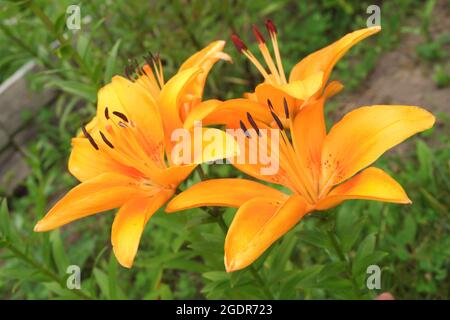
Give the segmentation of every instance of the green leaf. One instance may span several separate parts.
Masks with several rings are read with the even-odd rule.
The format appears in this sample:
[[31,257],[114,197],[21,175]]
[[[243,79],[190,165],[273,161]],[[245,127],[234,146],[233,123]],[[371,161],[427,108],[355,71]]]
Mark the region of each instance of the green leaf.
[[106,84],[110,82],[115,71],[117,57],[119,48],[121,43],[121,39],[118,39],[112,49],[109,53],[106,63],[104,78],[104,83]]
[[99,287],[101,292],[104,296],[106,299],[110,299],[109,283],[109,279],[106,273],[98,268],[94,268],[93,272],[96,282]]
[[296,273],[288,279],[288,283],[289,281],[293,287],[300,288],[307,288],[316,287],[318,278],[318,276],[324,267],[323,265],[315,265],[308,267]]
[[222,271],[209,271],[211,272],[206,272],[202,274],[203,277],[212,281],[228,281],[230,278],[230,274],[226,272]]
[[317,230],[304,230],[299,233],[299,238],[300,240],[317,247],[324,248],[328,249],[332,247],[332,245],[330,241],[328,236],[322,232]]
[[389,254],[387,252],[379,251],[374,251],[374,252],[361,259],[357,261],[354,261],[354,263],[352,267],[352,273],[356,276],[360,275],[361,273],[365,273],[367,269],[370,265],[375,264],[379,262],[385,257]]
[[288,261],[295,246],[297,242],[297,234],[294,232],[289,232],[283,239],[277,250],[274,251],[275,253],[270,261],[273,261],[271,269],[271,276],[276,279],[278,275],[282,276],[283,271],[286,266],[287,261]]
[[407,215],[404,221],[402,230],[398,233],[396,237],[397,241],[398,244],[402,244],[405,245],[414,241],[416,234],[417,228],[417,224],[413,216],[411,215]]
[[324,266],[321,270],[317,280],[321,283],[327,279],[332,278],[337,278],[346,270],[347,262],[337,261],[328,264]]
[[59,230],[55,230],[51,232],[50,236],[50,240],[52,248],[52,255],[56,265],[59,273],[61,274],[65,274],[68,266],[69,266],[69,262],[62,242]]
[[416,150],[419,162],[419,170],[417,174],[421,181],[433,181],[433,158],[431,150],[428,147],[425,142],[419,140],[416,145]]
[[360,244],[357,251],[355,258],[355,260],[359,260],[367,256],[373,252],[374,251],[376,242],[376,238],[375,234],[369,234]]
[[10,227],[11,222],[9,216],[9,212],[6,199],[2,199],[1,201],[0,210],[0,236],[6,238],[10,237],[11,231],[11,225]]
[[117,261],[113,253],[110,256],[108,268],[108,282],[110,297],[112,299],[117,299],[118,297],[118,292],[117,265]]
[[355,243],[358,239],[364,225],[365,220],[360,218],[360,213],[357,206],[349,210],[349,206],[345,206],[339,210],[336,220],[336,233],[339,238],[341,247],[344,252],[350,251]]
[[82,83],[77,81],[65,80],[55,80],[50,82],[50,84],[64,91],[81,97],[91,102],[95,102],[97,94],[97,88],[94,86]]

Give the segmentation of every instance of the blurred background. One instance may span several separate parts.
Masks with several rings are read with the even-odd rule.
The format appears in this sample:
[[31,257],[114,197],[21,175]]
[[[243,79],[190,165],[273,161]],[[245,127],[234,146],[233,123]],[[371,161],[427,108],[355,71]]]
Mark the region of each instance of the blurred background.
[[[237,32],[251,48],[257,49],[251,31],[252,24],[262,25],[267,17],[277,24],[281,52],[286,71],[309,53],[329,44],[349,32],[366,27],[367,8],[371,3],[380,6],[382,31],[353,48],[337,65],[332,77],[345,84],[345,90],[326,105],[329,126],[354,107],[376,104],[402,104],[422,106],[436,115],[438,120],[434,128],[409,140],[384,156],[377,164],[389,172],[404,186],[413,202],[411,207],[365,201],[352,201],[326,213],[312,214],[273,246],[255,265],[277,298],[293,299],[336,298],[372,298],[382,291],[389,291],[398,299],[449,299],[450,293],[450,177],[449,119],[450,113],[450,0],[351,1],[347,0],[289,1],[249,1],[239,0],[217,1],[184,0],[150,1],[2,1],[0,5],[0,261],[0,299],[92,298],[97,299],[175,299],[264,298],[264,293],[245,269],[228,275],[223,268],[223,233],[200,209],[168,216],[159,211],[147,225],[133,270],[122,269],[114,259],[110,244],[110,229],[114,213],[92,216],[46,234],[33,234],[33,226],[52,204],[77,182],[66,169],[71,137],[94,115],[97,89],[110,81],[112,75],[121,73],[132,58],[143,62],[142,56],[149,51],[162,55],[166,77],[173,75],[182,61],[215,39],[229,40],[230,33]],[[228,43],[225,49],[233,58],[234,64],[218,62],[207,81],[206,97],[231,98],[240,96],[260,80],[257,71]],[[376,264],[382,268],[382,290],[367,290],[365,265]],[[81,266],[82,290],[69,290],[66,285],[68,265]],[[68,6],[79,5],[81,22],[79,30],[67,30]],[[205,167],[210,177],[245,176],[229,166]],[[330,244],[326,230],[334,231],[345,255],[342,260]],[[197,182],[199,178],[195,172],[184,187]],[[227,210],[224,215],[229,222],[235,210]]]

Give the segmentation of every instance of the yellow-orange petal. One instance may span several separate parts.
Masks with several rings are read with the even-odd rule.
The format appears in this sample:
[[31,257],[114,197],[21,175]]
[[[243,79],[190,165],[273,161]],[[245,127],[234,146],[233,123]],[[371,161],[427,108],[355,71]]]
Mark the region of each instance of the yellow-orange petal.
[[[201,102],[190,110],[187,115],[182,126],[186,129],[191,129],[194,125],[195,121],[201,121],[216,110],[223,102],[219,100],[215,99],[212,99]],[[204,123],[201,124],[205,125]]]
[[256,87],[255,92],[260,103],[267,106],[267,101],[270,100],[276,112],[279,117],[285,117],[284,104],[284,99],[286,99],[290,111],[292,112],[299,105],[298,101],[302,101],[306,100],[315,94],[321,89],[323,76],[324,75],[322,71],[318,71],[301,80],[289,82],[290,83],[282,85],[276,84],[262,83]]
[[346,35],[332,44],[309,55],[296,64],[290,73],[289,82],[305,79],[305,78],[318,71],[324,71],[323,86],[328,81],[331,72],[334,66],[345,53],[353,46],[362,40],[380,31],[382,27],[376,26],[355,31]]
[[324,104],[325,98],[320,98],[319,100],[315,100],[298,111],[292,123],[291,134],[295,151],[300,160],[300,164],[307,175],[308,173],[314,184],[318,184],[321,160],[322,145],[326,135],[326,130],[324,114]]
[[230,226],[225,242],[225,266],[227,271],[230,272],[244,268],[253,262],[268,248],[278,239],[296,225],[307,212],[307,207],[303,198],[297,195],[293,195],[284,202],[276,201],[265,198],[255,198],[243,204],[238,210]]
[[214,111],[209,113],[203,120],[203,125],[223,124],[230,128],[239,128],[239,121],[247,119],[247,113],[250,113],[254,119],[268,124],[272,122],[273,120],[266,103],[263,104],[258,102],[242,98],[238,98],[236,99],[232,99],[225,101],[217,106]]
[[100,212],[112,209],[119,207],[130,199],[144,195],[146,193],[138,187],[138,183],[134,178],[120,174],[111,172],[99,175],[78,185],[71,190],[60,200],[52,208],[35,226],[34,231],[47,231],[61,226],[81,218]]
[[[103,129],[108,124],[107,117],[116,123],[122,119],[114,115],[114,112],[119,112],[125,114],[126,116],[141,133],[152,146],[159,146],[163,141],[163,128],[161,119],[155,98],[151,96],[147,90],[136,82],[132,82],[120,76],[114,76],[111,82],[99,90],[98,95],[97,118]],[[159,155],[161,158],[163,150],[159,148]],[[108,108],[107,116],[105,108]]]
[[231,61],[231,57],[227,54],[223,52],[223,49],[226,43],[226,42],[222,40],[218,40],[211,43],[207,46],[201,50],[197,52],[185,61],[180,67],[178,72],[181,72],[190,68],[196,67],[200,67],[203,71],[202,73],[198,74],[196,80],[190,84],[190,86],[186,93],[190,95],[190,99],[188,96],[183,97],[184,101],[188,101],[191,99],[196,99],[201,100],[202,97],[206,79],[211,69],[215,63],[219,60]]
[[170,197],[173,192],[160,191],[160,193],[148,198],[138,198],[127,201],[120,209],[116,215],[112,227],[111,240],[113,248],[113,251],[119,263],[124,267],[131,268],[138,249],[140,239],[146,224],[149,219]]
[[72,150],[69,158],[68,167],[70,173],[76,177],[80,181],[86,181],[106,172],[116,172],[124,174],[131,174],[138,175],[139,173],[133,168],[125,166],[113,159],[107,154],[99,150],[94,149],[93,147],[86,138],[72,138]]
[[325,210],[337,205],[343,201],[351,199],[360,199],[373,200],[387,202],[407,204],[411,202],[401,185],[381,169],[373,167],[369,167],[350,179],[331,190],[331,192],[318,202],[316,208],[318,210]]
[[283,201],[288,196],[278,190],[254,181],[242,179],[233,179],[217,179],[207,180],[196,184],[186,190],[173,198],[168,204],[166,208],[166,212],[171,212],[204,206],[219,206],[238,207],[249,200],[256,197],[262,197],[268,199]]
[[433,115],[424,109],[412,106],[381,105],[379,106],[361,107],[350,112],[334,125],[324,141],[321,159],[322,163],[321,190],[329,190],[335,184],[342,182],[372,163],[386,151],[416,133],[427,129],[433,126],[435,119]]
[[[111,86],[112,94],[115,94],[122,106],[125,113],[128,117],[149,141],[152,141],[154,145],[162,142],[164,133],[160,115],[156,101],[145,88],[135,82],[132,82],[120,76],[114,76],[110,84],[104,87]],[[113,111],[114,112],[116,105],[112,104],[113,105],[99,105],[99,108],[108,107],[110,113],[110,117],[114,117]],[[100,102],[100,97],[104,94],[109,95],[108,91],[99,90],[99,104]],[[106,116],[103,114],[101,115],[97,115],[97,117]]]
[[192,67],[179,72],[166,83],[162,89],[159,98],[159,109],[164,126],[164,130],[166,139],[166,145],[170,151],[173,145],[170,139],[173,130],[184,127],[180,114],[180,108],[185,94],[188,87],[203,70],[199,67]]
[[329,83],[325,89],[323,95],[324,99],[326,100],[332,97],[340,92],[344,87],[344,86],[341,82],[334,80]]

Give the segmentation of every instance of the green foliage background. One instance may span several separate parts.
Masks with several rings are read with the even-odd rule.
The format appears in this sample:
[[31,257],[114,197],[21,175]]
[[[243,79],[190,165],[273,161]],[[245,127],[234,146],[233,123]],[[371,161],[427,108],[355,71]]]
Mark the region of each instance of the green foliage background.
[[[44,108],[31,120],[39,132],[25,150],[32,172],[14,195],[3,195],[0,212],[0,297],[4,299],[63,299],[67,298],[104,299],[268,298],[289,299],[346,298],[373,298],[382,291],[390,291],[399,299],[448,299],[450,294],[449,268],[450,262],[449,185],[449,115],[439,114],[439,127],[414,138],[405,152],[388,154],[376,164],[391,173],[404,186],[413,202],[411,207],[363,201],[351,201],[325,213],[313,213],[275,244],[255,263],[261,284],[248,269],[228,274],[224,271],[223,258],[224,234],[215,220],[222,215],[229,225],[235,210],[210,211],[198,209],[167,215],[160,210],[147,225],[133,269],[127,270],[117,264],[110,247],[110,232],[113,212],[90,217],[49,233],[37,234],[32,232],[33,226],[55,200],[77,183],[66,169],[71,137],[95,112],[96,91],[110,80],[112,74],[121,73],[129,59],[142,57],[147,51],[160,52],[165,64],[165,77],[173,75],[179,64],[193,53],[215,39],[227,39],[236,30],[245,39],[251,39],[252,23],[261,25],[266,17],[272,18],[278,26],[285,67],[288,71],[301,57],[332,42],[352,30],[364,27],[367,16],[365,11],[370,1],[323,0],[317,1],[199,1],[79,1],[83,22],[81,31],[73,33],[65,28],[66,9],[73,1],[0,1],[0,81],[4,80],[29,59],[34,58],[44,69],[31,79],[32,88],[54,87],[62,90],[55,103]],[[448,53],[442,48],[448,40],[444,35],[437,41],[427,35],[435,1],[400,0],[378,2],[382,9],[383,32],[352,49],[336,69],[332,77],[341,80],[349,91],[361,85],[381,54],[394,47],[403,31],[423,33],[426,40],[416,50],[424,62],[436,65],[436,85],[448,86]],[[206,95],[225,99],[239,96],[259,80],[255,70],[227,44],[226,51],[233,56],[234,64],[218,63],[208,80]],[[382,290],[369,291],[366,287],[366,267],[376,263],[382,267]],[[82,290],[67,290],[66,285],[66,267],[71,264],[80,265],[82,272]],[[230,166],[202,166],[210,177],[244,176]],[[197,170],[182,187],[186,188],[200,180]],[[401,28],[406,18],[416,21],[414,28]],[[341,116],[338,106],[332,104],[327,111]],[[57,39],[61,45],[53,50],[51,44]]]

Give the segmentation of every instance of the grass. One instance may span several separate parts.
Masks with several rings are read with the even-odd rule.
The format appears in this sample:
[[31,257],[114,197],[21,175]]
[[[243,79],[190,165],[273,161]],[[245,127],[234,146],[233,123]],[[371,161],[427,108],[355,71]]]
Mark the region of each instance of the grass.
[[[448,299],[450,290],[448,268],[450,262],[449,187],[449,115],[439,115],[440,127],[411,140],[403,151],[390,153],[377,163],[399,180],[413,201],[413,205],[403,206],[365,201],[351,201],[331,211],[309,215],[256,262],[256,268],[264,283],[256,283],[249,269],[227,274],[223,266],[223,234],[213,217],[199,209],[168,215],[158,212],[147,225],[133,270],[122,269],[113,257],[110,244],[110,229],[113,213],[98,214],[49,233],[37,234],[32,232],[33,226],[55,200],[77,182],[66,170],[71,138],[94,113],[97,89],[110,80],[112,74],[120,73],[129,59],[141,57],[147,51],[160,52],[164,61],[166,75],[173,74],[177,65],[194,52],[214,39],[225,38],[235,30],[245,39],[251,39],[251,23],[261,24],[266,16],[278,23],[285,66],[289,70],[301,57],[333,41],[351,30],[364,27],[366,2],[354,1],[279,1],[268,4],[264,1],[193,1],[186,5],[178,1],[129,2],[116,0],[107,6],[99,1],[81,1],[82,29],[75,33],[64,29],[65,9],[71,2],[22,1],[19,5],[8,1],[1,9],[0,47],[4,53],[0,59],[0,81],[5,79],[27,60],[34,57],[43,67],[43,71],[32,78],[34,88],[46,86],[56,87],[62,91],[54,104],[40,110],[32,122],[39,132],[25,150],[31,173],[15,193],[2,200],[0,218],[0,297],[7,299],[79,298],[83,299],[266,298],[268,289],[276,298],[294,299],[331,298],[371,298],[383,291],[391,291],[398,299]],[[380,54],[394,47],[400,37],[400,27],[407,17],[418,17],[422,32],[426,32],[431,16],[426,9],[434,4],[411,1],[385,2],[382,7],[383,33],[354,48],[338,66],[332,77],[342,80],[350,90],[358,87],[372,69]],[[238,97],[259,79],[255,71],[228,43],[226,51],[233,56],[234,64],[219,63],[208,80],[207,95],[223,98]],[[444,65],[445,39],[431,38],[416,49],[425,63]],[[382,290],[366,289],[366,265],[377,264],[382,268]],[[82,291],[70,290],[66,287],[67,265],[81,266]],[[203,167],[212,178],[242,175],[230,166]],[[444,71],[435,71],[438,85],[448,85]],[[229,209],[222,213],[226,223],[230,223],[234,210]],[[200,180],[195,171],[184,187]],[[54,49],[50,46],[58,37],[63,44]],[[42,13],[50,19],[51,25],[44,26]]]

